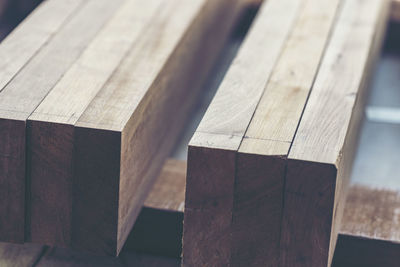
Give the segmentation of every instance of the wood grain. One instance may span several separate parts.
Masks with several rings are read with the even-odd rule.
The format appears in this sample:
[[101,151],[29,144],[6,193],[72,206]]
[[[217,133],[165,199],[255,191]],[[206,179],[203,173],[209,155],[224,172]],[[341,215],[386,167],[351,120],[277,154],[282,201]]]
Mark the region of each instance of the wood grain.
[[272,0],[263,3],[251,28],[239,51],[193,137],[189,145],[188,160],[188,171],[186,192],[183,261],[183,266],[205,266],[228,265],[230,261],[231,224],[232,216],[236,152],[261,95],[283,46],[299,8],[300,1],[276,1]]
[[363,266],[370,267],[375,266],[390,267],[399,266],[400,262],[400,227],[399,222],[400,192],[393,190],[375,188],[363,184],[357,185],[350,186],[343,217],[340,232],[337,243],[333,262],[333,266]]
[[44,2],[38,7],[0,43],[0,92],[11,80],[29,61],[54,35],[83,4],[84,0],[70,0],[66,1],[54,0],[50,0]]
[[30,171],[31,197],[30,207],[31,215],[30,235],[32,241],[48,245],[69,246],[71,242],[72,202],[73,149],[74,126],[92,100],[111,76],[141,33],[150,22],[161,4],[160,0],[147,1],[143,3],[138,0],[126,0],[115,4],[121,4],[116,12],[83,52],[77,60],[63,76],[27,120],[30,130],[29,140],[30,152],[29,156],[31,167]]
[[[393,190],[386,190],[364,185],[354,185],[349,188],[337,245],[333,262],[333,266],[337,267],[354,266],[371,266],[393,267],[398,266],[400,246],[400,233],[398,225],[399,219],[398,208],[400,204],[400,193]],[[183,162],[171,159],[166,162],[153,190],[146,201],[138,221],[143,220],[136,232],[135,227],[127,243],[127,249],[140,249],[150,253],[165,254],[179,257],[181,246],[181,233],[175,230],[182,224],[182,211],[176,209],[185,198],[180,194],[182,198],[178,199],[172,192],[180,192],[184,190],[186,174]],[[164,224],[167,215],[174,216],[175,224]],[[174,186],[170,194],[165,194],[167,188],[171,188],[171,181]],[[141,239],[135,239],[139,230]],[[176,235],[168,235],[164,233],[173,233]],[[161,241],[166,246],[160,246]],[[163,196],[161,202],[159,196]],[[177,249],[171,252],[171,248]]]
[[238,16],[243,7],[238,2],[197,0],[189,2],[181,0],[163,2],[162,12],[154,19],[114,74],[93,100],[75,125],[75,174],[73,208],[73,246],[77,248],[112,254],[119,253],[160,170],[165,159],[171,151],[202,87],[204,81]]
[[[68,7],[60,1],[54,2],[52,1],[42,7],[28,19],[29,27],[22,24],[20,28],[1,44],[7,54],[2,56],[7,65],[4,67],[5,71],[0,77],[3,88],[0,93],[0,127],[2,134],[0,139],[1,159],[1,195],[8,199],[3,199],[1,207],[1,219],[7,216],[7,220],[1,220],[2,235],[1,240],[24,242],[24,236],[25,182],[25,122],[28,117],[51,89],[54,84],[80,53],[84,46],[102,23],[102,19],[106,18],[109,11],[107,10],[97,19],[82,23],[93,12],[99,12],[103,10],[98,6],[99,0],[95,3],[90,2],[83,5],[81,10],[69,18],[67,14],[72,14],[74,10],[79,7],[79,1],[72,1]],[[31,43],[32,48],[26,48],[24,42]],[[72,37],[74,33],[78,34],[84,32],[83,36]],[[70,45],[67,49],[64,45],[67,41]],[[35,27],[29,23],[36,23]],[[27,40],[26,36],[33,38]]]
[[281,241],[281,266],[330,266],[340,224],[345,197],[345,192],[358,138],[358,130],[362,114],[362,109],[365,98],[365,88],[380,47],[388,16],[388,3],[384,1],[362,1],[346,0],[322,63],[290,151],[285,186],[283,219]]
[[316,74],[333,25],[340,1],[317,1],[310,0],[303,3],[301,10],[280,57],[267,84],[243,139],[240,145],[236,159],[236,171],[233,210],[232,229],[232,265],[243,266],[259,266],[263,264],[270,266],[275,266],[279,264],[279,251],[284,185],[284,180],[286,172],[286,159]]

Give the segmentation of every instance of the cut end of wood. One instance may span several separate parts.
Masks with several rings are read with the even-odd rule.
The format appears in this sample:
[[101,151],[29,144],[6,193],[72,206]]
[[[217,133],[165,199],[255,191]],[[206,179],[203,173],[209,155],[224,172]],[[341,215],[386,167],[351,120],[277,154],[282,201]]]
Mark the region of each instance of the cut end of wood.
[[28,139],[28,149],[27,153],[28,165],[28,181],[30,193],[27,201],[27,205],[30,212],[29,221],[31,225],[27,225],[28,241],[50,245],[69,246],[71,241],[71,218],[72,200],[71,196],[73,169],[73,143],[74,129],[71,125],[29,120],[27,123]]
[[334,165],[296,160],[289,160],[287,167],[283,207],[282,231],[280,244],[281,250],[281,266],[327,266],[329,259],[330,248],[331,240],[337,237],[332,233],[333,219],[335,216],[335,199],[336,189],[337,169]]
[[236,152],[234,151],[196,147],[190,146],[188,156],[188,172],[186,184],[186,195],[184,221],[183,252],[183,266],[200,266],[204,265],[213,266],[227,266],[230,260],[231,221],[232,219],[233,197],[235,170],[235,162]]
[[24,236],[25,218],[25,121],[0,119],[0,215],[0,239],[1,241],[19,243],[23,243],[25,238]]
[[121,133],[112,131],[75,127],[75,142],[74,179],[73,183],[74,187],[72,213],[72,247],[76,249],[81,249],[85,251],[116,256],[119,254],[122,245],[118,243],[118,227],[120,168]]

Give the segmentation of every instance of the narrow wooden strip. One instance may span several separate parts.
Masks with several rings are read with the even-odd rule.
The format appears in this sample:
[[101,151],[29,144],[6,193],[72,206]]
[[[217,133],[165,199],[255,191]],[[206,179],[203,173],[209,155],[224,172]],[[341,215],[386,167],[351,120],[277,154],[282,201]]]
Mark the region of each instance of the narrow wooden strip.
[[[227,73],[214,98],[196,131],[193,141],[190,145],[204,145],[201,141],[203,136],[205,140],[204,144],[209,143],[209,147],[218,146],[225,141],[227,144],[223,146],[236,151],[249,123],[274,66],[281,52],[284,43],[299,9],[299,6],[302,1],[290,1],[292,0],[278,1],[271,0],[263,3],[253,25],[244,41],[240,50]],[[209,142],[210,135],[226,136],[221,140],[217,140]],[[282,18],[281,13],[287,14]]]
[[188,266],[205,265],[209,266],[222,265],[228,265],[230,261],[231,225],[232,216],[236,153],[261,95],[297,14],[301,1],[293,1],[289,0],[281,1],[269,0],[262,5],[250,31],[201,122],[189,145],[188,162],[188,172],[186,192],[184,236],[183,264]]
[[71,240],[72,206],[73,146],[74,125],[91,101],[111,76],[135,41],[150,22],[160,5],[161,0],[153,0],[143,3],[139,0],[127,0],[98,34],[77,60],[39,105],[28,119],[28,123],[30,130],[30,155],[29,153],[31,167],[30,171],[31,195],[31,230],[31,241],[45,244],[66,246],[70,245]]
[[398,211],[400,204],[400,192],[395,190],[381,189],[363,185],[356,184],[351,186],[346,200],[346,204],[342,221],[341,232],[342,235],[349,235],[358,236],[361,238],[377,239],[400,244],[400,215]]
[[[73,245],[78,248],[116,254],[120,251],[157,176],[165,159],[172,149],[208,74],[225,42],[242,8],[240,1],[176,0],[164,2],[160,13],[148,27],[146,31],[107,84],[97,95],[76,124],[75,159],[75,184],[73,214]],[[119,161],[119,167],[110,163],[109,158],[104,156],[105,151],[110,151],[115,159]],[[97,138],[97,143],[90,141]],[[93,223],[98,224],[94,230]],[[105,145],[98,146],[99,142]]]
[[11,80],[28,62],[54,35],[70,18],[83,4],[84,0],[70,0],[66,1],[60,0],[49,0],[44,2],[38,7],[15,29],[0,43],[0,92]]
[[297,20],[286,43],[258,105],[239,148],[236,160],[236,170],[232,227],[232,256],[231,260],[233,266],[258,266],[264,264],[275,266],[279,264],[279,246],[280,238],[286,158],[310,91],[319,66],[324,49],[330,34],[340,1],[333,1],[309,0],[304,2]]
[[324,58],[294,141],[289,154],[284,197],[284,210],[281,243],[281,266],[329,266],[331,262],[339,228],[345,197],[344,193],[350,172],[358,135],[358,130],[362,114],[362,109],[365,99],[366,83],[379,50],[388,15],[388,1],[366,1],[346,0],[343,9]]
[[[83,1],[77,0],[65,1],[51,0],[45,2],[40,6],[13,31],[0,45],[0,92],[11,80],[29,61],[40,49],[47,42],[51,39],[56,32],[68,19],[75,12],[78,7],[82,6]],[[0,195],[1,197],[0,214],[4,214],[0,218],[0,241],[23,243],[24,239],[24,227],[25,191],[24,166],[19,165],[19,158],[24,158],[24,147],[25,141],[24,132],[25,124],[14,121],[1,120],[0,121]]]
[[400,214],[398,210],[400,206],[400,192],[393,190],[376,188],[362,184],[350,186],[345,208],[333,262],[333,266],[363,266],[370,267],[374,266],[391,267],[399,266],[400,262]]
[[0,123],[1,135],[0,139],[1,179],[2,183],[0,195],[8,197],[1,202],[1,218],[8,218],[3,224],[1,229],[5,229],[4,240],[19,242],[24,241],[25,176],[25,121],[62,75],[76,59],[92,37],[94,36],[113,10],[114,6],[106,7],[111,4],[107,0],[105,5],[101,5],[101,1],[90,1],[83,6],[55,35],[24,67],[0,93]]

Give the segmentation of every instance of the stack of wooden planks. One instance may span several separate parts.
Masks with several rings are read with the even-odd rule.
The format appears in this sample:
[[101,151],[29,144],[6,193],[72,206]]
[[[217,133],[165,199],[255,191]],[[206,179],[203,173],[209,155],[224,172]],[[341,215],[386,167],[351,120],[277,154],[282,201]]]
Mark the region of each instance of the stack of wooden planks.
[[[321,266],[357,264],[347,248],[351,246],[360,253],[378,248],[390,255],[397,255],[399,241],[394,207],[399,203],[398,193],[351,187],[343,218],[348,180],[357,140],[368,79],[379,51],[389,11],[389,1],[382,0],[266,0],[240,50],[190,143],[186,184],[186,162],[170,160],[163,166],[201,93],[203,84],[237,19],[246,6],[258,4],[260,0],[115,0],[46,0],[0,46],[0,200],[0,241],[21,243],[29,242],[118,256],[127,240],[128,247],[177,256],[181,251],[182,220],[185,216],[183,256],[183,266]],[[42,257],[45,248],[35,245],[27,264],[52,264],[53,255],[64,251],[55,248]],[[381,211],[388,219],[382,225],[364,221],[365,214],[379,208],[378,203],[394,209]],[[365,211],[361,208],[366,194],[378,194],[380,202],[369,203]],[[397,258],[392,256],[389,264],[397,265]],[[332,257],[339,236],[337,256]],[[153,222],[165,222],[161,228]],[[161,178],[155,181],[162,168]],[[134,232],[128,237],[136,221]],[[375,261],[364,260],[365,265]],[[395,7],[391,16],[396,17]]]
[[248,3],[244,1],[180,0],[113,0],[48,0],[36,9],[0,46],[1,69],[0,80],[0,241],[31,242],[68,247],[100,253],[118,255],[156,178],[172,148],[202,88],[203,83],[238,17]]
[[183,266],[330,266],[340,226],[348,181],[357,140],[367,85],[375,60],[379,52],[389,12],[389,1],[359,0],[318,1],[270,0],[264,2],[248,35],[190,143],[189,147],[184,222],[183,251]]
[[[332,266],[339,267],[349,266],[396,267],[400,265],[400,232],[398,208],[400,204],[400,190],[383,190],[364,183],[362,184],[354,184],[349,187],[345,205],[344,212],[340,227],[339,235]],[[168,159],[154,187],[146,200],[141,214],[127,243],[128,247],[148,252],[177,257],[181,256],[181,242],[183,222],[183,210],[186,175],[186,162],[174,159]]]

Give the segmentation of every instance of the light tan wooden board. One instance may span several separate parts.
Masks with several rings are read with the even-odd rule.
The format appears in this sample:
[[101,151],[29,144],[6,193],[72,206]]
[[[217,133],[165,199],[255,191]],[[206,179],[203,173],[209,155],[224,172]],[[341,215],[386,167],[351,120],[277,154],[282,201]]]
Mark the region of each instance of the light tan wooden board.
[[[279,1],[271,0],[263,3],[255,20],[235,59],[232,64],[195,133],[190,143],[191,146],[200,146],[232,150],[237,150],[265,86],[268,80],[274,66],[281,52],[283,44],[288,36],[291,27],[296,17],[301,1]],[[283,12],[286,16],[281,16]]]
[[139,0],[128,0],[115,3],[118,9],[90,43],[77,60],[58,82],[28,119],[28,123],[30,131],[29,138],[31,172],[29,173],[31,188],[31,200],[30,204],[31,216],[30,232],[32,241],[45,244],[66,246],[70,245],[71,240],[72,178],[72,157],[57,157],[58,149],[65,155],[72,155],[73,145],[73,140],[66,137],[66,132],[72,134],[74,125],[91,101],[117,68],[135,42],[152,22],[160,8],[162,0],[154,0],[143,2]]
[[[198,0],[190,2],[178,0],[163,2],[162,12],[148,27],[146,33],[133,48],[111,78],[93,100],[75,125],[75,175],[77,182],[76,207],[73,212],[77,231],[76,236],[76,246],[83,248],[93,247],[102,249],[116,246],[116,253],[112,247],[110,253],[118,254],[128,235],[165,159],[169,155],[194,104],[205,80],[226,40],[240,12],[244,7],[241,1],[214,1]],[[104,238],[100,243],[97,232],[87,230],[92,228],[92,220],[105,222],[98,226],[103,228]],[[89,190],[90,186],[103,179],[107,183],[114,183],[109,186],[103,186],[97,190]],[[111,162],[104,155],[107,150],[115,161]],[[108,210],[110,215],[104,220],[104,210]],[[111,176],[120,177],[112,182],[107,178]],[[115,224],[118,232],[113,234]],[[118,203],[109,200],[119,199]],[[104,147],[98,147],[99,141]]]
[[28,62],[56,33],[85,2],[82,0],[47,0],[40,5],[11,32],[0,44],[0,92],[11,80]]
[[[361,120],[363,104],[365,100],[365,88],[380,47],[388,16],[388,2],[382,1],[366,1],[346,0],[326,53],[289,154],[289,160],[286,178],[283,223],[281,243],[281,261],[282,266],[330,265],[332,258],[340,223],[345,197],[344,191],[347,185],[358,137],[358,130]],[[318,217],[309,215],[318,213]],[[310,245],[304,245],[307,239]],[[304,260],[299,262],[299,256]]]
[[340,1],[331,1],[309,0],[303,2],[300,13],[271,75],[240,145],[236,159],[236,168],[232,228],[233,239],[231,260],[232,264],[241,265],[256,266],[267,263],[272,266],[278,265],[279,257],[279,249],[286,161],[287,156],[315,77],[326,45],[333,27]]
[[[72,12],[61,3],[56,4],[50,3],[45,5],[46,9],[53,6],[55,14],[48,10],[42,16],[48,16],[52,25],[42,22],[44,29],[42,34],[46,35],[46,30],[50,31],[49,35],[59,27],[56,34],[39,48],[40,39],[34,39],[33,46],[39,49],[31,59],[27,58],[28,54],[21,52],[22,57],[16,59],[17,65],[7,65],[7,71],[13,70],[18,71],[0,92],[0,122],[1,136],[0,148],[2,175],[2,187],[5,191],[0,194],[4,198],[1,202],[4,206],[4,214],[8,214],[8,223],[12,225],[7,228],[5,240],[22,242],[24,238],[23,234],[24,230],[25,188],[25,121],[50,90],[57,81],[79,55],[92,36],[96,34],[103,22],[113,10],[113,6],[103,9],[100,1],[88,1],[67,20],[64,15],[58,15],[59,19],[64,17],[65,23],[59,23],[55,17],[60,8],[66,13]],[[10,42],[15,43],[18,35],[25,41],[24,32],[18,32],[27,27],[23,24],[17,31],[15,37],[10,35]],[[33,13],[31,23],[39,23],[35,26],[31,25],[32,31],[40,25],[40,20]],[[94,14],[102,13],[96,19],[87,20]],[[21,234],[17,237],[11,237],[10,234],[16,231]],[[6,39],[4,44],[8,50],[10,45]],[[77,6],[77,2],[71,2],[71,6]],[[15,47],[19,49],[25,46],[22,44]],[[28,62],[22,63],[21,58],[25,58]],[[33,47],[27,50],[34,52]],[[18,66],[23,69],[15,70]],[[4,224],[2,229],[6,229]]]
[[[224,265],[230,263],[230,227],[232,216],[232,212],[235,154],[267,81],[280,54],[284,43],[298,13],[301,1],[279,1],[271,0],[263,3],[248,34],[201,122],[189,145],[188,168],[188,180],[186,192],[183,261],[183,265]],[[215,216],[213,220],[208,220],[211,216]],[[207,179],[213,180],[208,184]]]

